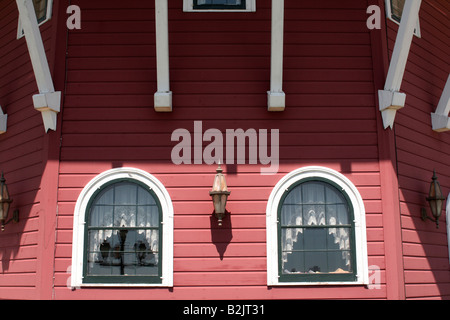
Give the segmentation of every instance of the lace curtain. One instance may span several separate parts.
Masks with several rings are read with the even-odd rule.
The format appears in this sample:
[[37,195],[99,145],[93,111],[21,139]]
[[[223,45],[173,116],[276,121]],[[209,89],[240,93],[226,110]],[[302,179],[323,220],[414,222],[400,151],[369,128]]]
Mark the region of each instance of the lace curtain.
[[159,231],[159,208],[150,193],[138,185],[129,182],[115,184],[99,194],[91,206],[88,231],[89,235],[88,249],[89,253],[89,270],[93,273],[141,274],[147,274],[152,272],[149,268],[158,265]]
[[282,233],[281,237],[283,273],[299,272],[317,272],[320,268],[321,272],[347,272],[351,269],[350,232],[347,202],[340,192],[329,184],[314,181],[304,183],[294,188],[285,199],[281,213]]

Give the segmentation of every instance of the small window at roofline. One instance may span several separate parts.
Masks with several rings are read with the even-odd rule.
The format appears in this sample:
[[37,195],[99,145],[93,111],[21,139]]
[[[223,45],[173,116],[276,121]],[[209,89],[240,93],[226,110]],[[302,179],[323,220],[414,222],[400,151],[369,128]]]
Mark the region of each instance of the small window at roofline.
[[245,9],[246,7],[246,0],[193,0],[193,8],[196,9]]
[[[405,0],[385,0],[386,2],[386,10],[387,18],[396,23],[396,24],[400,24],[402,16],[405,3]],[[421,36],[420,27],[420,23],[418,19],[417,25],[414,31],[414,35],[415,35],[420,38]]]
[[256,11],[256,0],[184,0],[184,5],[183,10],[186,12],[221,12],[226,11],[247,12],[251,12]]
[[[52,11],[53,0],[33,0],[33,3],[37,20],[39,26],[50,20]],[[18,29],[17,38],[19,39],[24,36],[24,34],[21,22],[19,17]]]

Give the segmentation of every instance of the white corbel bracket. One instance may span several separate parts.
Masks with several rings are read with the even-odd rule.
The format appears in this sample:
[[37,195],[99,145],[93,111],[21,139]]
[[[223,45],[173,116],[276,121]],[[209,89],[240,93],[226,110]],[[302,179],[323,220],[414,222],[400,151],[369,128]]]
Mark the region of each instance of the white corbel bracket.
[[272,0],[272,8],[271,41],[271,68],[270,91],[268,91],[268,111],[273,111],[275,112],[284,111],[285,107],[285,94],[282,89],[283,81],[283,57],[284,35],[284,0]]
[[384,128],[393,127],[397,110],[405,107],[406,95],[400,92],[402,82],[412,42],[415,28],[419,19],[419,13],[422,0],[411,0],[405,2],[403,10],[402,17],[398,31],[396,40],[385,84],[384,89],[379,91],[379,108],[382,114]]
[[394,122],[397,110],[401,109],[405,106],[406,98],[406,94],[400,92],[385,90],[379,90],[378,94],[379,96],[379,107],[382,114],[384,128],[393,127]]
[[9,117],[5,114],[3,112],[0,106],[0,134],[2,134],[6,133],[7,129],[7,117]]
[[154,106],[156,111],[159,112],[172,112],[172,92],[170,91],[168,92],[156,92],[154,95]]
[[157,91],[154,95],[154,109],[158,112],[172,112],[172,93],[170,90],[169,63],[169,41],[168,18],[168,0],[155,0],[156,47],[157,73]]
[[437,107],[436,112],[431,114],[432,118],[432,126],[434,131],[439,132],[444,132],[450,130],[450,119],[449,115],[450,111],[450,74],[446,84],[441,98]]
[[55,92],[52,78],[42,38],[38,24],[32,0],[16,0],[17,5],[22,26],[24,32],[30,58],[39,92],[39,94],[33,96],[34,108],[41,111],[46,133],[49,130],[56,130],[57,113],[60,111],[61,101],[61,92]]
[[268,91],[268,111],[284,111],[285,107],[285,93],[283,92],[272,92]]
[[33,97],[34,108],[42,113],[42,116],[46,133],[49,129],[55,131],[57,123],[57,115],[60,111],[61,92],[53,92],[49,93],[36,94]]

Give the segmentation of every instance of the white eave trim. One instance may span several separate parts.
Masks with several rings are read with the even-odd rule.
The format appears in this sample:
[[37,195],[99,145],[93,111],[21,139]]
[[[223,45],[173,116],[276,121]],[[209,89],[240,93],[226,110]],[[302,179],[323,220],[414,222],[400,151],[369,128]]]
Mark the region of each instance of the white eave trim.
[[2,134],[6,133],[7,129],[7,114],[4,114],[3,110],[2,109],[0,105],[0,134]]
[[405,2],[405,6],[403,12],[401,21],[397,36],[391,61],[385,85],[384,90],[379,90],[379,108],[382,113],[384,128],[393,127],[397,110],[405,107],[406,95],[400,92],[400,90],[413,37],[415,28],[416,28],[419,17],[419,13],[422,0],[411,0]]
[[46,133],[49,130],[56,130],[57,118],[57,113],[60,112],[61,100],[61,92],[55,92],[51,75],[45,51],[32,0],[16,0],[19,12],[21,24],[23,29],[37,84],[39,90],[39,94],[33,96],[34,107],[42,113],[43,120]]
[[284,111],[285,107],[285,94],[282,89],[283,79],[283,57],[284,35],[284,0],[272,0],[272,15],[271,38],[271,68],[270,91],[268,91],[268,111]]
[[433,130],[437,132],[441,132],[450,131],[450,115],[449,117],[450,109],[450,74],[449,76],[441,98],[436,110],[436,112],[431,114],[432,118],[432,124]]
[[170,90],[169,65],[169,42],[168,19],[168,0],[155,0],[156,46],[157,74],[157,91],[154,95],[154,107],[157,112],[172,112],[172,93]]
[[448,246],[449,256],[449,264],[450,262],[450,192],[447,198],[446,209],[446,215],[447,233]]

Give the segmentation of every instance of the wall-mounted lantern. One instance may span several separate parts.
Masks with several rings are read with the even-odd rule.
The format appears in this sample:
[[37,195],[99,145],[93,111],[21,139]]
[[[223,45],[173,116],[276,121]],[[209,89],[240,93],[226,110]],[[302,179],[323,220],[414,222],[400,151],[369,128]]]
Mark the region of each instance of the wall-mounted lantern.
[[422,220],[424,221],[428,219],[436,223],[436,228],[439,228],[439,219],[441,215],[442,211],[443,205],[445,198],[443,195],[439,182],[436,175],[436,172],[434,171],[428,197],[426,199],[429,203],[431,210],[432,215],[434,218],[428,216],[425,208],[421,209]]
[[12,200],[10,197],[6,183],[6,181],[2,172],[0,179],[0,217],[1,231],[3,232],[5,228],[5,225],[12,221],[17,222],[18,222],[19,219],[18,214],[18,210],[15,210],[11,219],[7,220],[10,206],[11,202],[12,204]]
[[227,188],[225,177],[222,173],[223,171],[219,161],[219,166],[216,170],[216,174],[214,180],[213,187],[209,194],[212,198],[214,207],[214,213],[218,220],[218,225],[222,227],[222,221],[227,212],[226,207],[227,199],[230,194]]

